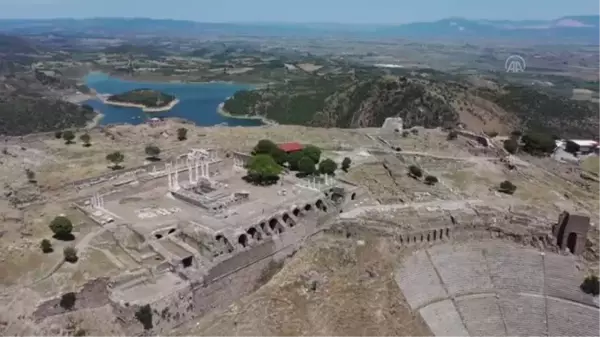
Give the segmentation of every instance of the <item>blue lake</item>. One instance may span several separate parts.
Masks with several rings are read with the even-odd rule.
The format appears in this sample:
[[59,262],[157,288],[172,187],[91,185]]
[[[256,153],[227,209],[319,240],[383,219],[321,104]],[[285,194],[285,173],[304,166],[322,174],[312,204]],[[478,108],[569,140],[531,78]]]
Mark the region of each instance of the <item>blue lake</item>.
[[129,108],[107,105],[98,100],[91,100],[84,102],[105,115],[99,124],[140,124],[153,117],[180,117],[201,126],[211,126],[221,124],[232,126],[258,126],[263,124],[260,120],[228,118],[217,113],[218,105],[239,90],[252,89],[251,85],[220,83],[148,83],[124,80],[109,76],[103,73],[94,72],[87,75],[84,79],[87,86],[94,89],[100,94],[115,94],[137,89],[146,88],[161,91],[175,96],[181,101],[169,111],[149,114],[137,108]]

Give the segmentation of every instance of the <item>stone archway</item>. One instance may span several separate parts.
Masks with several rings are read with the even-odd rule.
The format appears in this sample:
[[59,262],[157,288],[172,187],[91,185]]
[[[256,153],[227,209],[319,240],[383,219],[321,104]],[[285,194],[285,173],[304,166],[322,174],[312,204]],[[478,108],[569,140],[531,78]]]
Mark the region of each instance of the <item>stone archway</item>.
[[265,233],[266,236],[270,236],[271,234],[270,230],[268,228],[267,223],[263,222],[261,222],[259,226],[263,233]]
[[244,248],[248,246],[248,239],[246,234],[241,234],[238,238],[238,243]]
[[356,193],[352,193],[351,196],[351,200],[355,200],[356,198]]
[[319,199],[316,203],[315,206],[319,209],[323,211],[326,211],[326,206],[325,206],[323,201]]
[[255,229],[254,227],[250,227],[247,231],[248,235],[253,239],[257,241],[261,241],[262,240],[262,236],[260,232]]
[[291,228],[295,226],[295,223],[293,219],[286,213],[284,213],[282,217],[283,222],[286,224]]
[[577,233],[572,232],[568,234],[567,241],[567,247],[572,254],[574,254],[576,251],[577,237]]
[[293,213],[294,216],[298,218],[298,217],[302,215],[301,211],[297,208],[294,208]]
[[307,211],[307,212],[312,210],[312,206],[311,204],[307,204],[304,206],[304,210]]

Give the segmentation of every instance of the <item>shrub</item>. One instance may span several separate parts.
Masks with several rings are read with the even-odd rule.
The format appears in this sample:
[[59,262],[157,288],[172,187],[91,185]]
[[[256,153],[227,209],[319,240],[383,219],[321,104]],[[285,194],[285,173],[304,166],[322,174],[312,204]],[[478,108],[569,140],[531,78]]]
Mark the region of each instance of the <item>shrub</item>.
[[53,249],[52,248],[52,243],[50,243],[50,240],[46,239],[45,239],[40,242],[40,247],[44,253],[44,254],[51,253],[55,250]]
[[119,164],[124,161],[124,155],[120,152],[118,150],[107,155],[106,158],[109,161],[113,163],[113,165],[112,169],[115,170],[122,168]]
[[40,244],[40,248],[41,248],[43,253],[51,253],[53,250],[51,242],[47,239],[43,239]]
[[349,169],[351,164],[351,159],[349,157],[345,157],[342,162],[341,167],[341,168],[344,172],[348,172]]
[[152,312],[151,308],[149,304],[146,304],[138,309],[138,310],[135,314],[135,316],[138,320],[143,326],[145,330],[149,330],[153,328],[152,317]]
[[83,146],[88,147],[92,144],[90,144],[91,136],[87,133],[80,136],[80,140],[84,143]]
[[419,133],[418,129],[414,128],[413,128],[409,131],[414,135],[418,135]]
[[498,136],[498,132],[494,131],[488,131],[490,132],[486,132],[486,135],[491,138],[497,137]]
[[161,151],[160,148],[154,145],[149,145],[145,147],[145,153],[152,159],[158,159],[158,157]]
[[439,181],[437,177],[430,175],[429,175],[425,177],[425,183],[429,185],[434,185]]
[[73,234],[71,234],[73,227],[72,222],[67,218],[63,216],[56,216],[51,222],[49,226],[52,231],[55,235],[56,238],[63,239],[68,239]]
[[62,133],[62,137],[66,142],[66,144],[72,144],[73,139],[75,138],[75,134],[72,131],[68,130]]
[[76,300],[76,295],[74,292],[70,292],[62,295],[59,305],[66,310],[70,310],[74,307]]
[[62,137],[62,133],[63,135],[62,131],[56,131],[54,134],[56,139],[61,139]]
[[402,136],[402,137],[407,138],[410,134],[410,132],[408,131],[403,131]]
[[409,175],[410,175],[415,178],[421,178],[423,174],[422,169],[415,165],[411,165],[409,168]]
[[35,183],[36,181],[35,174],[36,173],[29,169],[26,169],[25,171],[27,178],[30,183]]
[[65,261],[66,261],[70,263],[74,263],[78,261],[78,258],[76,249],[72,247],[65,247],[63,251]]
[[448,133],[447,140],[453,140],[457,138],[458,136],[458,132],[454,130],[452,130]]
[[512,195],[516,190],[517,187],[509,181],[507,180],[505,181],[504,181],[500,184],[499,191],[503,193],[510,194]]
[[517,152],[518,148],[518,144],[516,140],[514,139],[508,139],[503,142],[504,149],[511,154],[513,154]]
[[523,133],[522,132],[518,130],[515,130],[511,132],[511,136],[516,138],[521,137]]
[[600,292],[600,290],[599,279],[597,275],[591,275],[587,277],[586,277],[580,286],[581,289],[584,293],[593,295],[594,296],[598,296]]
[[188,130],[185,128],[179,128],[177,131],[177,136],[179,141],[182,141],[187,139],[187,134]]

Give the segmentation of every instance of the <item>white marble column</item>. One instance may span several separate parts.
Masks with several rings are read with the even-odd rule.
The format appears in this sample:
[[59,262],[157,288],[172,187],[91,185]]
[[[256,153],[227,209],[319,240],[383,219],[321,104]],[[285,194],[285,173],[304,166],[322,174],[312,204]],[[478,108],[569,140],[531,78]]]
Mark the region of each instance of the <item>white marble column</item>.
[[190,160],[191,159],[187,158],[186,162],[188,173],[188,179],[190,186],[193,182],[192,169],[192,165]]
[[205,176],[206,178],[210,178],[210,172],[209,163],[205,163],[204,166],[205,164]]

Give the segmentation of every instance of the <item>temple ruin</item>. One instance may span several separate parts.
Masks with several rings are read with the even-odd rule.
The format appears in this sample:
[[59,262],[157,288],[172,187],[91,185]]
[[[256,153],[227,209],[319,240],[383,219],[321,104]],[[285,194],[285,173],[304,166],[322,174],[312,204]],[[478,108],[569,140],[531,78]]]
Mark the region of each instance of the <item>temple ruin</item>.
[[[242,153],[220,153],[215,149],[194,149],[167,162],[146,166],[130,178],[132,183],[116,185],[110,190],[81,199],[74,204],[110,234],[119,248],[126,252],[128,260],[134,261],[129,269],[106,281],[108,301],[128,333],[139,333],[140,325],[135,316],[136,310],[147,304],[159,312],[169,312],[169,318],[155,322],[155,332],[167,331],[183,321],[203,314],[210,309],[249,293],[271,261],[283,259],[294,252],[305,239],[323,229],[325,224],[339,214],[343,207],[358,201],[362,193],[357,187],[343,183],[329,176],[306,179],[298,178],[292,174],[284,174],[278,183],[269,187],[255,186],[242,180],[246,173],[244,167],[250,156]],[[38,309],[39,315],[43,316],[43,309]]]

